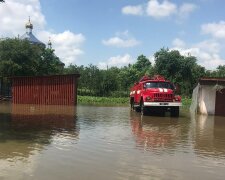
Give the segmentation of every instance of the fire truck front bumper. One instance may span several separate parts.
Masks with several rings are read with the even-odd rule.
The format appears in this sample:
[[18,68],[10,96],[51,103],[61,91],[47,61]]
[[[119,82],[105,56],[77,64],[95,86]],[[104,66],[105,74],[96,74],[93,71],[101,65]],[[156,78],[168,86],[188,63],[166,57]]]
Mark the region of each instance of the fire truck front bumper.
[[160,106],[158,107],[164,106],[169,107],[182,106],[182,103],[180,102],[144,102],[144,106]]

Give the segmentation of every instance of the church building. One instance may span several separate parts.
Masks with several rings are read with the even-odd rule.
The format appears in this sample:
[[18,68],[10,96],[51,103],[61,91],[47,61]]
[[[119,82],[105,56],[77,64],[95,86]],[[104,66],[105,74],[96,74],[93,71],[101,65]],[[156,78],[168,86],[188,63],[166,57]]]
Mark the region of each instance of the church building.
[[29,41],[30,43],[35,44],[41,45],[45,47],[45,44],[39,40],[34,36],[32,32],[33,28],[33,24],[31,23],[30,18],[29,19],[28,24],[27,22],[25,26],[26,30],[26,33],[21,36],[20,39],[25,39]]

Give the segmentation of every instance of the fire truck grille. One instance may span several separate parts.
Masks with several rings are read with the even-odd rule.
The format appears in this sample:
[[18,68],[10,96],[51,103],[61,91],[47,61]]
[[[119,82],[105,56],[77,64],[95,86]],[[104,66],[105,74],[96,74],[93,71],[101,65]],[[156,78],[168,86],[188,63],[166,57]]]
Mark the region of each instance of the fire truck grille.
[[167,101],[168,102],[173,101],[173,94],[167,94],[159,93],[155,93],[154,96],[154,101]]

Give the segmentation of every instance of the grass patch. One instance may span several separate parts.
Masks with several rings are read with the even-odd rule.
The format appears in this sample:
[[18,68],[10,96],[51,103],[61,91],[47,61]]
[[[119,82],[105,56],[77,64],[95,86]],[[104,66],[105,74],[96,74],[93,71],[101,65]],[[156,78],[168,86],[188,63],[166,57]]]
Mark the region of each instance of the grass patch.
[[[129,97],[121,97],[117,98],[113,97],[102,97],[86,96],[79,96],[78,94],[78,104],[85,104],[102,105],[125,105],[129,106]],[[189,108],[191,104],[191,98],[182,98],[182,107],[187,108]]]
[[185,108],[189,108],[191,104],[192,100],[191,98],[182,98],[182,106]]
[[85,96],[78,96],[78,104],[89,104],[106,105],[129,105],[129,97],[122,97],[118,98],[110,97],[101,97]]

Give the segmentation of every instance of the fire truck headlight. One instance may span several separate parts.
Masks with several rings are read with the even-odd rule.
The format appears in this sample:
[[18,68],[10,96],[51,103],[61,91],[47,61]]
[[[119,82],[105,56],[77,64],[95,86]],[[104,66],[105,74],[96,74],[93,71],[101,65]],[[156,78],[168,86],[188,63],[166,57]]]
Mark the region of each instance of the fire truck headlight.
[[151,99],[150,95],[149,97],[148,95],[145,99],[147,100],[145,101],[150,101]]

